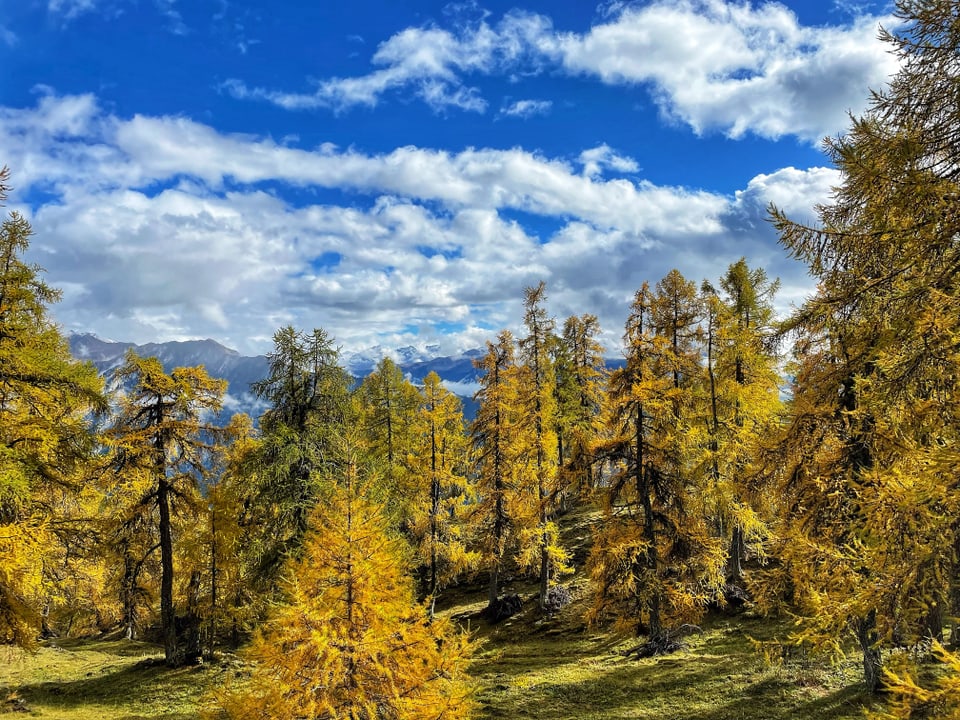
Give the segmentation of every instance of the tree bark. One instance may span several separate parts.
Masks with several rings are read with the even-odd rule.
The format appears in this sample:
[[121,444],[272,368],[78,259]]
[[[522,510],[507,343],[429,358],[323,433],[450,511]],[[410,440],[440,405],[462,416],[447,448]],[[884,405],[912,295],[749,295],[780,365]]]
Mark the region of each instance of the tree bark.
[[175,610],[173,596],[173,583],[174,575],[172,529],[170,510],[170,489],[168,481],[165,476],[159,479],[157,495],[157,501],[159,512],[159,526],[161,561],[161,586],[160,590],[161,614],[161,626],[164,645],[165,661],[168,666],[176,667],[180,664],[175,619]]
[[875,693],[881,688],[882,674],[882,659],[879,644],[879,638],[876,629],[876,610],[871,610],[865,618],[861,618],[856,621],[856,636],[861,649],[864,674],[864,682],[867,689],[870,693]]

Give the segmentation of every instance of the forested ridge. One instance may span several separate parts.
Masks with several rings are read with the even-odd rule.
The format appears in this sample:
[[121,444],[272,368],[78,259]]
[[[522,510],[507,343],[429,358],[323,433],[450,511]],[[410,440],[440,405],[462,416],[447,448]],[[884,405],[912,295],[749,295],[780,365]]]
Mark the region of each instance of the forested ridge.
[[[463,615],[441,611],[452,593],[478,592],[485,599],[473,620],[492,626],[524,610],[548,620],[585,592],[583,626],[634,638],[623,652],[631,663],[680,651],[708,618],[784,618],[784,634],[757,644],[759,652],[809,655],[824,663],[856,655],[864,689],[885,696],[869,710],[877,717],[959,717],[960,491],[957,480],[960,382],[960,9],[947,0],[900,0],[897,11],[908,24],[888,39],[902,69],[844,135],[824,143],[843,180],[811,228],[770,209],[785,251],[807,265],[817,287],[787,318],[775,317],[777,281],[744,257],[711,279],[687,279],[676,269],[639,287],[629,307],[621,348],[603,348],[598,320],[588,312],[561,320],[550,315],[547,284],[527,288],[517,336],[504,329],[486,344],[472,423],[435,373],[415,387],[389,358],[357,384],[339,363],[336,340],[322,329],[278,328],[266,377],[251,388],[268,409],[255,422],[243,414],[215,424],[227,387],[200,366],[165,371],[158,360],[129,352],[123,365],[104,381],[91,365],[75,360],[48,311],[59,295],[24,258],[32,231],[25,217],[11,212],[0,230],[0,642],[30,649],[49,639],[117,634],[159,642],[166,666],[177,668],[241,651],[246,664],[235,682],[206,696],[203,712],[212,718],[458,718],[479,712],[469,666],[480,647]],[[576,548],[564,540],[570,518],[592,513],[588,537]],[[530,582],[528,595],[503,592],[518,576]],[[0,175],[0,201],[14,182],[6,168]],[[603,357],[619,352],[624,365],[610,372]]]

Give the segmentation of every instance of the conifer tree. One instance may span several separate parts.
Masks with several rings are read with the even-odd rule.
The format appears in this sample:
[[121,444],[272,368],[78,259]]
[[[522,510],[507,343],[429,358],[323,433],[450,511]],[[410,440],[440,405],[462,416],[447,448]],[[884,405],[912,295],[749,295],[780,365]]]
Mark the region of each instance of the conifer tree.
[[371,451],[382,459],[384,465],[383,480],[390,502],[390,509],[398,526],[409,530],[414,510],[411,506],[416,496],[416,482],[411,473],[408,460],[415,440],[417,410],[421,401],[415,386],[405,378],[399,367],[388,357],[380,360],[373,372],[365,378],[359,389],[361,411],[360,418],[366,440]]
[[208,518],[203,529],[209,572],[209,603],[206,613],[208,628],[208,655],[212,655],[219,635],[228,631],[231,647],[237,649],[242,634],[250,630],[254,620],[263,615],[263,607],[273,599],[268,593],[261,593],[257,580],[259,531],[253,524],[256,513],[250,514],[249,464],[258,454],[260,440],[249,417],[241,413],[233,416],[225,431],[226,449],[222,457],[222,468],[217,481],[207,489]]
[[[54,545],[78,529],[73,523],[57,522],[63,499],[76,494],[82,482],[83,472],[94,448],[88,414],[106,410],[102,383],[92,365],[72,360],[66,340],[48,316],[46,308],[60,298],[60,293],[43,282],[41,268],[22,261],[33,231],[26,219],[14,212],[0,224],[0,643],[33,644],[40,624],[39,608],[49,588],[44,576],[44,559]],[[0,208],[9,192],[9,170],[0,168]]]
[[471,516],[477,537],[482,539],[483,564],[489,569],[488,611],[495,612],[498,600],[500,575],[508,548],[513,540],[517,521],[517,488],[515,475],[517,462],[516,427],[519,415],[515,344],[512,334],[505,330],[500,333],[496,344],[488,342],[486,354],[473,362],[482,373],[479,381],[481,386],[474,398],[479,406],[470,430],[478,500]]
[[555,392],[556,380],[549,349],[554,343],[554,320],[546,315],[546,285],[542,281],[538,286],[526,288],[524,325],[528,334],[518,342],[521,378],[519,395],[520,421],[516,429],[518,445],[521,453],[518,469],[524,469],[526,478],[520,481],[527,492],[532,491],[531,513],[521,534],[520,560],[523,567],[537,567],[540,587],[539,592],[540,609],[545,609],[551,577],[557,572],[567,571],[568,552],[560,545],[558,528],[553,520],[559,495],[556,428],[557,416]]
[[463,530],[468,501],[472,500],[467,478],[467,441],[464,432],[461,402],[454,394],[444,388],[437,372],[430,372],[424,381],[417,421],[415,441],[408,461],[414,478],[420,479],[414,499],[411,530],[416,542],[418,558],[426,570],[425,592],[433,599],[445,585],[478,562],[477,554],[467,550]]
[[842,635],[852,630],[862,651],[865,682],[870,690],[880,687],[883,648],[928,636],[939,637],[956,579],[960,500],[955,480],[957,411],[960,264],[957,171],[960,149],[957,54],[960,42],[955,3],[944,0],[906,0],[897,6],[904,25],[896,35],[887,35],[900,59],[900,69],[887,90],[877,93],[865,116],[854,119],[847,135],[829,141],[826,148],[843,175],[832,202],[821,209],[819,227],[803,227],[775,213],[782,240],[792,255],[807,263],[818,284],[817,293],[792,317],[797,360],[790,425],[783,442],[784,474],[782,491],[792,510],[780,551],[788,574],[782,581],[798,603],[804,620],[799,638],[822,646],[839,647]]
[[591,573],[597,586],[596,602],[589,618],[597,620],[610,616],[648,638],[650,652],[670,650],[670,625],[696,618],[723,587],[723,547],[707,526],[701,502],[703,487],[697,485],[693,468],[696,449],[688,446],[694,381],[698,374],[698,307],[695,288],[674,269],[651,293],[647,283],[637,292],[625,330],[626,365],[611,375],[609,404],[611,437],[600,449],[615,464],[604,506],[604,521],[595,541],[590,560]]
[[778,361],[774,336],[772,298],[780,283],[768,281],[765,270],[749,268],[743,258],[730,266],[719,282],[724,292],[723,298],[706,282],[703,287],[705,344],[707,454],[704,460],[710,479],[710,493],[715,497],[717,517],[730,543],[727,573],[734,582],[742,577],[742,563],[748,542],[759,552],[763,552],[762,542],[768,535],[767,521],[773,511],[763,471],[754,460],[762,455],[761,444],[777,431],[780,413]]
[[174,667],[185,660],[177,633],[174,598],[174,524],[176,512],[188,509],[199,501],[199,484],[208,474],[212,456],[220,451],[216,443],[218,431],[209,421],[209,414],[219,412],[227,382],[210,378],[202,366],[177,368],[167,375],[157,357],[143,358],[131,350],[114,376],[116,381],[127,388],[121,399],[119,411],[105,434],[112,449],[113,476],[119,486],[131,485],[140,496],[136,505],[145,513],[156,513],[157,544],[161,560],[160,593],[161,625],[166,663]]
[[565,490],[572,485],[576,494],[581,496],[593,489],[594,463],[593,448],[602,434],[603,419],[602,412],[608,374],[603,356],[604,350],[598,339],[600,328],[597,317],[590,314],[570,317],[565,321],[562,334],[553,345],[553,356],[556,378],[558,464],[563,475],[560,485]]
[[297,553],[308,526],[308,518],[321,490],[322,483],[340,464],[336,443],[344,428],[352,419],[349,376],[339,363],[339,353],[330,336],[321,328],[306,334],[288,326],[274,333],[274,350],[267,355],[271,367],[268,377],[252,386],[256,395],[270,404],[260,419],[261,436],[244,459],[243,467],[251,481],[245,524],[260,529],[260,534],[250,547],[257,557],[256,576],[269,585],[276,577],[288,554]]
[[405,543],[392,533],[383,509],[371,500],[371,479],[367,477],[353,440],[345,438],[343,475],[329,485],[323,501],[315,508],[301,558],[290,566],[285,582],[286,603],[256,637],[248,655],[257,662],[248,690],[220,697],[219,703],[228,718],[275,720],[301,718],[359,720],[449,719],[466,717],[470,709],[470,688],[466,672],[473,644],[447,620],[429,620],[425,609],[414,602],[412,581],[407,570]]

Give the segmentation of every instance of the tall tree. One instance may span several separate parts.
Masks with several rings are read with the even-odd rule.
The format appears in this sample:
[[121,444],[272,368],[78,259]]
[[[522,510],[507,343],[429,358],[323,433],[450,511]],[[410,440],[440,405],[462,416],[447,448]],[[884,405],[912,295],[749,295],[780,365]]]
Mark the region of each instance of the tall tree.
[[542,281],[538,286],[525,288],[524,323],[527,335],[519,341],[519,357],[522,374],[519,399],[521,416],[516,432],[525,456],[521,467],[528,469],[530,490],[534,492],[530,525],[522,532],[521,561],[524,566],[538,566],[540,608],[545,609],[552,575],[565,570],[568,553],[560,544],[558,528],[553,521],[560,489],[558,485],[556,381],[550,350],[555,341],[554,332],[555,322],[546,312],[546,286]]
[[772,508],[762,469],[753,459],[760,456],[760,444],[777,432],[781,409],[778,365],[772,299],[780,283],[769,281],[763,268],[750,269],[743,257],[730,266],[719,282],[724,292],[722,297],[706,282],[703,287],[705,350],[707,453],[704,464],[708,469],[711,493],[715,498],[719,524],[730,540],[727,574],[735,582],[743,575],[742,564],[748,542],[758,552],[763,552],[762,542],[768,535],[767,524]]
[[229,718],[302,718],[363,720],[432,718],[449,719],[465,717],[471,708],[469,684],[466,671],[473,644],[446,619],[429,620],[425,609],[414,602],[412,582],[405,566],[405,543],[392,532],[383,508],[371,501],[371,481],[350,437],[345,438],[343,475],[328,486],[324,501],[316,507],[301,559],[291,565],[285,589],[287,601],[254,640],[249,654],[257,663],[248,689],[219,697],[220,704]]
[[199,500],[199,485],[207,475],[212,455],[220,451],[216,441],[218,430],[211,424],[209,415],[220,411],[227,381],[210,378],[202,366],[177,368],[167,375],[157,357],[143,358],[131,350],[114,375],[116,382],[127,389],[121,398],[119,409],[106,435],[113,452],[114,475],[119,483],[141,484],[146,490],[138,501],[139,507],[156,510],[157,543],[161,558],[160,600],[165,659],[168,665],[175,666],[184,661],[177,635],[174,596],[174,517],[176,512]]
[[601,436],[603,421],[602,412],[608,374],[603,354],[604,350],[599,341],[600,327],[596,315],[570,316],[565,322],[562,334],[554,344],[552,352],[556,376],[558,466],[565,477],[560,484],[565,491],[572,485],[575,493],[582,495],[593,489],[594,464],[593,447]]
[[360,420],[367,442],[373,453],[381,458],[384,465],[383,481],[390,501],[390,508],[398,526],[409,529],[413,511],[411,504],[416,496],[416,481],[411,475],[408,459],[415,440],[417,410],[421,400],[415,386],[405,378],[400,368],[389,358],[383,358],[364,380],[359,389],[361,412]]
[[260,419],[261,438],[247,455],[244,466],[251,485],[246,523],[261,530],[260,537],[252,544],[259,557],[257,575],[269,583],[274,581],[288,554],[298,552],[308,526],[308,520],[324,481],[340,463],[336,443],[345,426],[352,421],[349,376],[339,363],[339,353],[330,336],[321,328],[306,334],[287,325],[274,334],[274,349],[268,356],[270,371],[268,377],[252,386],[256,395],[270,404]]
[[515,428],[519,415],[517,395],[517,371],[515,363],[515,342],[511,333],[505,330],[500,333],[496,344],[488,342],[486,355],[474,361],[477,369],[481,371],[480,387],[473,399],[480,405],[470,429],[476,479],[478,501],[473,510],[472,519],[478,537],[484,538],[483,563],[489,570],[488,611],[495,612],[497,607],[500,576],[508,546],[513,540],[517,521],[516,448]]
[[611,375],[609,404],[611,437],[600,449],[615,464],[604,506],[604,523],[594,542],[590,561],[591,573],[598,587],[591,619],[612,616],[640,634],[646,632],[651,653],[670,649],[670,625],[697,617],[723,587],[723,546],[710,531],[700,504],[703,492],[692,472],[694,450],[689,444],[694,381],[698,374],[698,307],[695,288],[674,270],[651,292],[647,283],[637,292],[625,330],[626,364]]
[[411,530],[416,544],[418,558],[426,570],[425,590],[428,596],[435,598],[444,585],[478,562],[477,554],[467,551],[463,530],[468,501],[472,500],[467,476],[467,441],[464,433],[462,409],[459,398],[444,388],[437,372],[431,372],[425,377],[418,414],[416,437],[409,460],[413,477],[420,480],[414,497]]
[[793,255],[809,265],[819,290],[792,318],[797,357],[791,422],[784,441],[784,489],[794,511],[784,531],[783,556],[789,572],[789,585],[804,615],[801,638],[835,648],[842,633],[852,631],[861,647],[866,685],[879,688],[884,647],[942,633],[942,610],[949,606],[957,574],[960,498],[955,477],[958,417],[958,338],[960,334],[960,216],[957,212],[960,147],[960,106],[958,102],[960,30],[956,20],[956,3],[945,0],[905,0],[897,4],[902,30],[886,36],[900,59],[900,69],[887,90],[877,93],[865,116],[854,119],[846,135],[829,141],[826,148],[843,175],[832,202],[821,209],[819,227],[805,227],[774,214],[783,243]]
[[[27,220],[13,212],[0,226],[0,642],[31,645],[40,622],[38,609],[49,586],[44,583],[44,558],[52,546],[77,528],[60,516],[61,499],[76,493],[82,480],[84,468],[94,449],[89,413],[106,410],[102,384],[92,365],[72,360],[66,340],[48,316],[47,308],[61,296],[42,279],[42,268],[22,261],[33,231]],[[0,207],[8,195],[9,170],[0,169]]]

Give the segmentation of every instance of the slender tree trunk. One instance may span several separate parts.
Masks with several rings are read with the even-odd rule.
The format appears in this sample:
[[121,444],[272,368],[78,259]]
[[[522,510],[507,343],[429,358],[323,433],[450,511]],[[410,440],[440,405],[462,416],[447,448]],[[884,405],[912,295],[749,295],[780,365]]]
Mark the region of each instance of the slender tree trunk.
[[137,564],[129,552],[124,551],[124,572],[121,585],[122,616],[126,640],[131,640],[135,638],[136,632],[136,589],[137,579],[136,574]]
[[[642,408],[639,404],[636,411],[635,464],[635,475],[636,491],[641,503],[644,515],[644,538],[648,545],[646,555],[646,571],[649,582],[659,583],[659,559],[656,541],[656,531],[653,512],[653,507],[644,456],[644,432]],[[649,595],[648,606],[648,637],[651,642],[657,642],[662,636],[661,603],[659,588]]]
[[164,475],[159,479],[157,497],[159,513],[159,526],[161,561],[161,585],[160,592],[161,614],[161,625],[166,665],[176,668],[180,663],[175,618],[175,609],[173,597],[174,572],[173,557],[172,527],[170,512],[170,489],[168,480]]
[[[438,517],[440,509],[440,484],[438,475],[437,444],[437,433],[435,425],[431,422],[431,539],[430,594],[435,597],[438,584],[438,562],[437,558],[438,528]],[[431,603],[431,618],[433,605]]]
[[733,527],[731,540],[729,548],[727,564],[727,578],[732,581],[738,581],[743,577],[742,560],[745,554],[745,542],[743,529],[741,525],[735,522]]
[[210,602],[210,616],[208,632],[209,636],[206,651],[207,659],[213,659],[215,650],[217,627],[218,597],[217,541],[215,515],[215,510],[211,506],[211,517],[210,521],[211,531],[211,554],[210,573],[211,579]]
[[864,682],[868,692],[875,693],[881,688],[882,674],[882,660],[878,634],[876,630],[876,610],[871,610],[865,618],[861,618],[856,621],[856,636],[862,652],[862,661],[864,673]]
[[541,506],[540,521],[541,526],[540,553],[540,586],[539,590],[540,600],[540,609],[545,611],[549,589],[550,571],[549,544],[549,534],[547,531],[547,526],[548,518],[546,510],[546,499],[542,483],[540,489],[540,502]]

